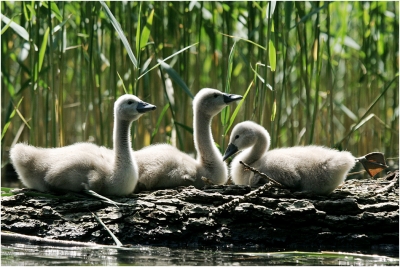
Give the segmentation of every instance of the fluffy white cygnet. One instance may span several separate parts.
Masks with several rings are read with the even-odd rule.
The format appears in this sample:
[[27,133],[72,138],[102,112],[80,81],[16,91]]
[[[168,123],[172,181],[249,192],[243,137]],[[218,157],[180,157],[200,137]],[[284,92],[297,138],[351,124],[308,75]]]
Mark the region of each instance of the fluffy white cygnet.
[[226,94],[214,89],[204,88],[197,93],[193,101],[194,120],[193,118],[194,143],[197,153],[197,159],[195,159],[177,149],[177,148],[167,144],[158,144],[149,146],[134,152],[139,168],[139,182],[138,187],[142,190],[147,190],[169,188],[192,185],[198,188],[205,186],[201,176],[206,177],[216,184],[224,184],[227,180],[227,166],[222,160],[222,155],[215,145],[212,135],[211,128],[211,119],[230,103],[242,99],[241,95]]
[[40,148],[21,143],[16,144],[10,151],[10,158],[21,180],[25,186],[41,191],[73,191],[78,192],[84,189],[90,189],[100,194],[109,195],[126,195],[132,193],[137,184],[138,178],[138,168],[131,149],[130,129],[132,122],[136,120],[145,112],[156,109],[156,106],[143,102],[137,96],[127,94],[118,98],[114,105],[114,131],[113,135],[114,149],[112,150],[89,143],[77,143],[72,145],[59,148]]
[[275,149],[268,152],[270,144],[270,137],[267,131],[262,126],[250,121],[246,121],[238,124],[233,128],[230,138],[230,142],[224,156],[224,160],[238,151],[245,150],[234,158],[231,164],[231,176],[235,184],[246,185],[255,185],[260,182],[261,176],[245,169],[240,162],[241,161],[251,166],[292,190],[299,191],[311,192],[315,194],[325,195],[330,193],[341,184],[343,183],[349,170],[354,167],[356,160],[350,152],[340,151],[320,146],[299,146]]

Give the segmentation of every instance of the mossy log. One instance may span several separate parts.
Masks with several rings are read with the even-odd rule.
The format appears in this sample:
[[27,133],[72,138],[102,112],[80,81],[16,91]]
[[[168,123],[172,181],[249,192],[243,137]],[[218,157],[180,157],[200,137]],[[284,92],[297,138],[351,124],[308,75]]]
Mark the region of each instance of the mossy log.
[[318,196],[271,187],[260,190],[246,186],[228,185],[220,186],[210,185],[201,190],[190,187],[143,192],[127,197],[111,199],[122,204],[117,207],[91,197],[69,194],[60,196],[47,194],[41,194],[34,190],[16,189],[11,196],[1,197],[1,227],[2,231],[52,239],[88,242],[111,245],[115,243],[109,233],[92,214],[95,214],[124,245],[157,245],[194,247],[199,246],[226,246],[230,247],[243,246],[330,249],[381,249],[398,250],[399,240],[399,171],[394,171],[383,178],[363,180],[350,180],[327,196]]

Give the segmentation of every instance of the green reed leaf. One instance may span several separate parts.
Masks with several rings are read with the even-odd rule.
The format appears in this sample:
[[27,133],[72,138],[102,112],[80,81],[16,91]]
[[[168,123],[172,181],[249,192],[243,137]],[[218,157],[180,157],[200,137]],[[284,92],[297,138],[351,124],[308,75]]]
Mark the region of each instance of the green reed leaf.
[[[9,27],[15,31],[20,37],[29,42],[30,42],[29,37],[29,33],[21,26],[16,23],[12,20],[2,14],[0,14],[1,16],[1,20],[5,23],[7,28]],[[2,35],[4,31],[5,32],[6,29],[3,28],[1,32]],[[34,44],[35,50],[37,50],[37,46],[35,45]]]
[[62,22],[63,20],[63,18],[59,9],[56,3],[55,2],[51,2],[50,7],[53,13],[59,22]]
[[188,49],[198,44],[198,42],[195,43],[180,50],[171,55],[164,59],[163,60],[159,59],[157,61],[159,62],[155,65],[150,69],[141,75],[139,76],[137,80],[141,79],[144,76],[149,72],[156,68],[161,64],[160,62],[164,62],[179,54]]
[[246,99],[247,96],[252,86],[254,81],[251,81],[251,82],[248,87],[242,99],[237,106],[232,115],[230,118],[229,124],[227,128],[225,130],[224,135],[226,135],[232,126],[237,115],[241,107]]
[[142,66],[142,67],[140,71],[141,74],[145,72],[148,68],[148,67],[153,59],[153,57],[149,57],[144,63]]
[[274,44],[272,41],[273,40],[269,40],[269,61],[271,69],[271,71],[275,71],[276,69],[276,52]]
[[120,75],[118,71],[117,70],[117,74],[120,80],[125,93],[126,94],[128,94],[128,92],[124,84],[123,80]]
[[[226,83],[225,92],[228,93],[230,92],[230,86],[231,76],[233,65],[233,60],[236,43],[237,42],[236,39],[232,46],[229,56],[228,61],[228,67],[227,72]],[[229,105],[221,111],[221,121],[223,126],[224,126],[228,123],[229,119],[230,111],[230,107]]]
[[180,86],[189,97],[193,99],[194,97],[190,90],[185,83],[181,78],[179,75],[170,65],[159,59],[157,61],[161,66],[168,74],[171,79]]
[[1,35],[3,35],[3,34],[10,26],[13,21],[13,17],[10,21],[9,19],[7,24],[6,22],[6,24],[1,30]]
[[67,23],[70,18],[71,18],[72,14],[70,14],[67,19],[62,22],[54,27],[52,30],[51,34],[53,35],[58,31]]
[[188,126],[175,121],[174,124],[181,127],[187,131],[188,132],[192,134],[193,134],[193,128],[192,128]]
[[[27,4],[25,1],[23,4],[23,12],[25,17],[27,21],[31,21],[32,17],[36,15],[36,13],[33,7],[32,8],[33,3],[34,5],[33,0],[31,4]],[[28,11],[29,9],[29,13]]]
[[252,45],[256,45],[255,46],[264,50],[266,50],[266,48],[260,45],[259,44],[247,39],[235,36],[222,33],[218,33],[220,34],[228,37],[233,38],[237,40],[242,40],[246,42],[251,43]]
[[140,41],[141,25],[141,18],[140,18],[142,6],[142,2],[140,2],[139,6],[138,19],[136,33],[136,53],[139,57],[140,49]]
[[257,68],[258,70],[258,66],[262,66],[265,67],[265,65],[261,63],[256,63],[256,68],[254,69],[251,64],[250,62],[250,67],[254,73],[255,75],[254,79],[255,81],[256,77],[263,83],[265,82],[264,78],[262,78],[262,76],[258,73]]
[[105,1],[100,1],[100,3],[103,7],[105,11],[107,16],[111,23],[114,27],[120,38],[128,54],[128,55],[132,62],[135,68],[138,68],[137,63],[137,61],[134,55],[130,45],[120,25],[108,7],[104,2]]
[[154,10],[155,9],[153,9],[148,17],[147,22],[142,32],[142,34],[140,40],[140,49],[141,49],[146,46],[147,43],[150,35],[150,32],[153,20]]
[[271,116],[271,121],[274,121],[276,116],[276,107],[277,109],[276,98],[273,103],[272,111]]
[[40,72],[42,68],[45,55],[45,52],[47,47],[48,35],[49,37],[50,28],[48,27],[43,37],[43,41],[39,52],[39,59],[38,57],[39,64],[39,68],[38,70],[40,74]]
[[12,119],[15,115],[21,103],[22,103],[23,97],[22,97],[18,103],[17,106],[14,106],[14,110],[12,111],[10,115],[7,119],[5,124],[2,130],[1,140],[3,139],[5,134],[7,131]]

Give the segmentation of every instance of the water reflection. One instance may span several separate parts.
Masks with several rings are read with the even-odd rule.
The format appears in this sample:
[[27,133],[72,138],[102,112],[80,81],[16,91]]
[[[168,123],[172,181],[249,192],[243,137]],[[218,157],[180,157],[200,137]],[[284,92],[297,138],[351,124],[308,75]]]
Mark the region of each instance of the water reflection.
[[368,265],[390,265],[399,266],[399,259],[382,256],[377,256],[357,254],[323,253],[303,252],[258,252],[218,250],[204,249],[206,250],[194,249],[180,249],[161,247],[148,247],[140,246],[129,248],[97,247],[66,247],[40,246],[28,244],[8,243],[2,243],[1,258],[1,265],[6,266],[39,265],[99,265],[103,266],[118,265],[232,265],[348,265],[355,265],[359,266]]

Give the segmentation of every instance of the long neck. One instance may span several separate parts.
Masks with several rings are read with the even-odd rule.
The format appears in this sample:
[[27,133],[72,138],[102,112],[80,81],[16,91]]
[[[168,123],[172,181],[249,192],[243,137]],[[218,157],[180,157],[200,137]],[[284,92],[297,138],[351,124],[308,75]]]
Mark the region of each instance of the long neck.
[[261,158],[266,152],[268,148],[268,141],[267,136],[266,136],[261,132],[257,132],[256,135],[256,139],[255,137],[256,143],[249,149],[248,149],[241,154],[243,154],[241,160],[244,162],[248,164],[252,164]]
[[[113,140],[115,156],[115,161],[116,165],[119,164],[126,165],[130,164],[132,160],[131,149],[130,130],[131,122],[123,120],[116,120],[114,123],[114,129]],[[114,171],[121,170],[118,168]],[[122,167],[120,165],[114,167]]]
[[222,162],[222,155],[216,147],[212,136],[211,127],[211,123],[212,117],[197,111],[194,117],[194,143],[198,153],[198,159],[201,165],[206,168],[209,166],[210,168],[214,167],[216,162]]
[[113,136],[114,146],[114,158],[115,156],[113,175],[109,186],[112,186],[115,191],[115,194],[126,194],[131,193],[136,185],[138,177],[137,172],[137,166],[134,160],[131,148],[130,128],[132,122],[124,120],[119,120],[115,119],[114,126],[114,132]]

